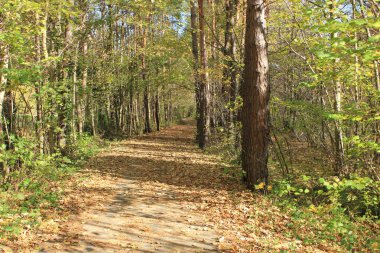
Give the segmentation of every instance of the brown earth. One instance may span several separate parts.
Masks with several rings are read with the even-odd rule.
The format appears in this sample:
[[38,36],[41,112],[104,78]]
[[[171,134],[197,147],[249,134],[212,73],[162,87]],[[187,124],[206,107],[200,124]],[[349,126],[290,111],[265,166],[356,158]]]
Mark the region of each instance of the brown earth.
[[[118,143],[102,153],[91,161],[86,170],[98,171],[102,179],[110,182],[102,182],[98,185],[108,185],[113,194],[108,194],[97,204],[92,208],[80,214],[70,217],[66,233],[53,236],[41,247],[38,252],[190,252],[216,252],[218,248],[219,237],[213,223],[207,213],[196,211],[202,207],[202,203],[207,204],[205,193],[213,195],[228,186],[212,183],[219,171],[217,158],[209,155],[205,155],[197,149],[193,142],[194,130],[191,126],[182,125],[171,128],[158,133],[140,137]],[[99,193],[104,196],[104,187]]]
[[52,213],[51,218],[41,224],[39,231],[30,236],[27,247],[19,245],[19,252],[277,252],[296,248],[298,252],[318,252],[318,250],[302,246],[300,241],[284,236],[289,218],[265,198],[246,190],[240,179],[225,173],[223,164],[218,157],[203,152],[197,148],[194,142],[195,130],[192,125],[178,125],[155,134],[146,135],[113,144],[90,161],[85,170],[77,175],[65,191],[65,197],[62,202],[62,209],[59,215]]

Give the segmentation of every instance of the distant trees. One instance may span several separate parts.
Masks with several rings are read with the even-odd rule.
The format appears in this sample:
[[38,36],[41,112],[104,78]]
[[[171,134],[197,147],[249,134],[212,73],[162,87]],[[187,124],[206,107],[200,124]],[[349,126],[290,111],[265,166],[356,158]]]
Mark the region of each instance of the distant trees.
[[[290,1],[286,1],[272,6],[273,10],[269,20],[269,38],[271,63],[272,103],[272,123],[277,132],[292,132],[297,139],[305,141],[312,147],[325,150],[324,154],[330,168],[329,173],[345,177],[351,173],[358,173],[378,179],[378,156],[380,149],[378,142],[379,131],[378,126],[378,117],[379,99],[377,85],[379,67],[376,66],[379,56],[376,52],[380,49],[378,40],[371,38],[372,33],[379,34],[378,25],[379,5],[374,1],[326,1],[317,6],[311,3],[302,5]],[[288,51],[280,51],[285,47]],[[284,14],[289,11],[291,15]]]
[[0,144],[16,141],[20,138],[26,138],[36,144],[36,155],[47,155],[56,153],[67,154],[70,148],[81,135],[90,134],[111,137],[115,135],[129,135],[152,132],[153,128],[160,131],[160,126],[167,126],[186,114],[192,103],[189,86],[193,85],[187,76],[191,75],[190,63],[191,59],[187,59],[188,45],[186,38],[180,29],[180,17],[184,7],[180,1],[157,3],[150,1],[128,1],[124,3],[110,3],[102,0],[96,1],[69,1],[45,0],[36,2],[28,0],[15,1],[9,0],[0,0],[0,88],[0,127],[1,131]]

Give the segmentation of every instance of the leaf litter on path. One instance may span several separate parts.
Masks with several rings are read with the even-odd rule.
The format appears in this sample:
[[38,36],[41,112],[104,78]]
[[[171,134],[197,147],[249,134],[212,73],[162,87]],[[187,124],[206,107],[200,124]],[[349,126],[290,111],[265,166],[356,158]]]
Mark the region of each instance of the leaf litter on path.
[[[303,245],[297,239],[284,237],[288,218],[267,199],[249,192],[239,180],[224,173],[222,164],[218,157],[203,152],[197,148],[193,140],[195,127],[187,125],[180,125],[155,133],[116,143],[91,160],[83,171],[70,181],[65,190],[65,198],[61,201],[62,210],[58,213],[52,213],[51,218],[38,232],[29,236],[28,245],[18,244],[26,252],[192,252],[274,252],[291,249],[300,252],[317,252]],[[49,228],[50,221],[53,228]]]

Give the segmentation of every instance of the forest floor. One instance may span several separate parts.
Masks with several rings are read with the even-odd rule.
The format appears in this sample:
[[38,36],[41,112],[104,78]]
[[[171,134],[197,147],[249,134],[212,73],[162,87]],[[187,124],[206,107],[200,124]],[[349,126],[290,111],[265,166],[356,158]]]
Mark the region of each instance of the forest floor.
[[217,156],[206,154],[197,148],[194,142],[195,129],[190,123],[166,129],[160,132],[133,138],[128,140],[114,143],[90,161],[84,170],[76,175],[67,185],[59,212],[54,211],[46,213],[47,218],[41,225],[38,231],[26,236],[23,241],[9,246],[19,252],[245,252],[271,252],[285,250],[304,252],[328,251],[326,247],[318,246],[312,247],[304,245],[301,241],[289,236],[287,224],[291,220],[266,198],[248,191],[239,179],[223,172],[223,164]]

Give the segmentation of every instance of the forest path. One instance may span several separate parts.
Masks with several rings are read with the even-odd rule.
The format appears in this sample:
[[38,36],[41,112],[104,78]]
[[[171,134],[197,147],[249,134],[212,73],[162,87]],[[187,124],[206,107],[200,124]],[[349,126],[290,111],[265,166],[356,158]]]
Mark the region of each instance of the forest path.
[[[221,239],[219,238],[213,218],[220,217],[218,210],[222,210],[225,206],[226,194],[229,187],[235,191],[241,189],[239,182],[228,177],[221,172],[220,163],[217,157],[205,154],[197,148],[194,142],[195,128],[189,124],[185,124],[166,129],[160,132],[142,136],[114,144],[111,148],[103,152],[89,163],[89,169],[98,171],[104,176],[99,184],[99,191],[96,183],[91,186],[91,190],[96,195],[102,195],[101,185],[107,184],[112,186],[111,193],[98,200],[96,205],[90,208],[83,213],[70,218],[71,222],[66,227],[66,231],[59,236],[49,240],[40,248],[39,252],[217,252]],[[212,213],[211,207],[218,209]]]

